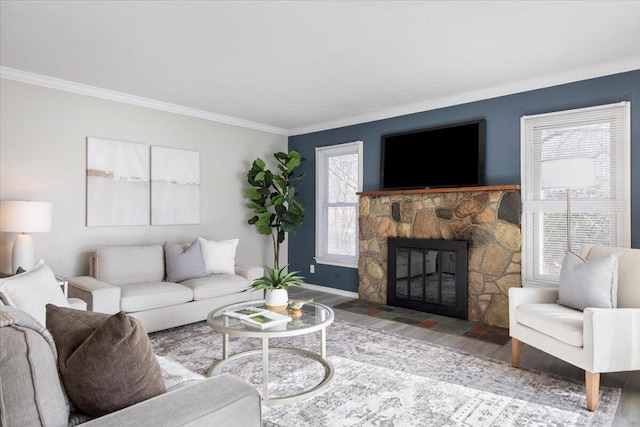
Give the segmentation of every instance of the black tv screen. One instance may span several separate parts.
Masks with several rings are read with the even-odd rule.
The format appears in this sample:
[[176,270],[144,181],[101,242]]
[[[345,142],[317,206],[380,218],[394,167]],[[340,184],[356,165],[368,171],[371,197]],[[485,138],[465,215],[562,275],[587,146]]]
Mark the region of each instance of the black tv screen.
[[381,160],[380,181],[382,190],[403,189],[459,187],[484,185],[485,155],[485,119],[478,120],[435,127],[413,131],[383,135],[381,139]]

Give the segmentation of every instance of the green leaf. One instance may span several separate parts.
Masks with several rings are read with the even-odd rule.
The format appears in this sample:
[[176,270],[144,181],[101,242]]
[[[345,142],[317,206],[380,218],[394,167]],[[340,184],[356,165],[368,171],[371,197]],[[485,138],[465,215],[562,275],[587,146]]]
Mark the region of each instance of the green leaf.
[[271,227],[269,226],[258,226],[258,230],[260,234],[267,235],[267,236],[271,235]]
[[253,165],[257,166],[260,170],[264,169],[265,165],[266,166],[265,162],[260,158],[258,158],[254,160]]
[[262,194],[255,188],[248,188],[246,192],[247,197],[253,200],[257,200],[261,198],[262,196]]
[[301,162],[299,157],[292,157],[287,163],[287,167],[289,171],[292,171],[299,166],[300,166]]

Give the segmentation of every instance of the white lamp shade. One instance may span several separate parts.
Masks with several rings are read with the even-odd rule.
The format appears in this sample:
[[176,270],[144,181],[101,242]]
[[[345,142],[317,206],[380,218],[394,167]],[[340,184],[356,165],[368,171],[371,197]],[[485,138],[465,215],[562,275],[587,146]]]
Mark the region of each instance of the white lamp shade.
[[541,162],[541,189],[566,188],[576,188],[595,187],[596,183],[595,164],[597,159],[589,157],[583,157],[579,158],[555,159]]
[[21,201],[2,201],[0,204],[0,231],[9,232],[31,233],[32,232],[47,232],[51,231],[52,215],[52,204],[45,202]]

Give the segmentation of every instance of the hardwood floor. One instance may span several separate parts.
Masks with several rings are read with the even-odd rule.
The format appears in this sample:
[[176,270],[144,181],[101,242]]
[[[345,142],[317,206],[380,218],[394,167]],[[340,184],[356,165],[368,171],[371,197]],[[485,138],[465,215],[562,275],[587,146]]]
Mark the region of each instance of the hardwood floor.
[[[346,311],[334,309],[336,318],[351,323],[430,342],[471,353],[511,363],[511,342],[501,345],[456,335],[438,332],[415,326]],[[640,427],[640,371],[632,372],[610,373],[601,374],[601,386],[621,388],[622,392],[621,397],[613,424],[614,427]],[[527,345],[523,343],[520,367],[538,371],[552,373],[570,379],[584,381],[584,371],[576,367]],[[335,294],[302,288],[290,288],[289,292],[292,298],[314,298],[314,301],[333,307],[350,300],[351,298]]]

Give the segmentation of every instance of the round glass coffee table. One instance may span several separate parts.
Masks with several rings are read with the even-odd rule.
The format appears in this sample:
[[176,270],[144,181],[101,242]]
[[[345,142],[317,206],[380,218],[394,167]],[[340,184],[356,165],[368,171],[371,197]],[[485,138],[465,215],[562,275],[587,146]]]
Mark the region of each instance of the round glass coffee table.
[[[262,399],[264,404],[279,404],[292,402],[311,397],[323,391],[330,385],[334,375],[334,368],[326,357],[326,329],[334,320],[334,313],[331,308],[323,304],[314,302],[304,304],[302,317],[267,329],[260,329],[247,324],[241,320],[222,314],[229,311],[234,311],[249,307],[264,308],[264,301],[254,300],[224,306],[212,311],[207,318],[208,325],[214,330],[223,334],[222,359],[214,363],[206,374],[210,377],[215,371],[228,363],[240,358],[258,354],[262,354],[263,373],[263,388]],[[269,355],[276,353],[289,353],[313,359],[320,363],[324,368],[324,377],[321,382],[312,388],[296,394],[270,398],[268,394],[269,372]],[[303,335],[320,331],[320,346],[319,353],[297,348],[285,347],[269,347],[269,338]],[[262,338],[262,348],[230,354],[229,347],[229,336]]]

